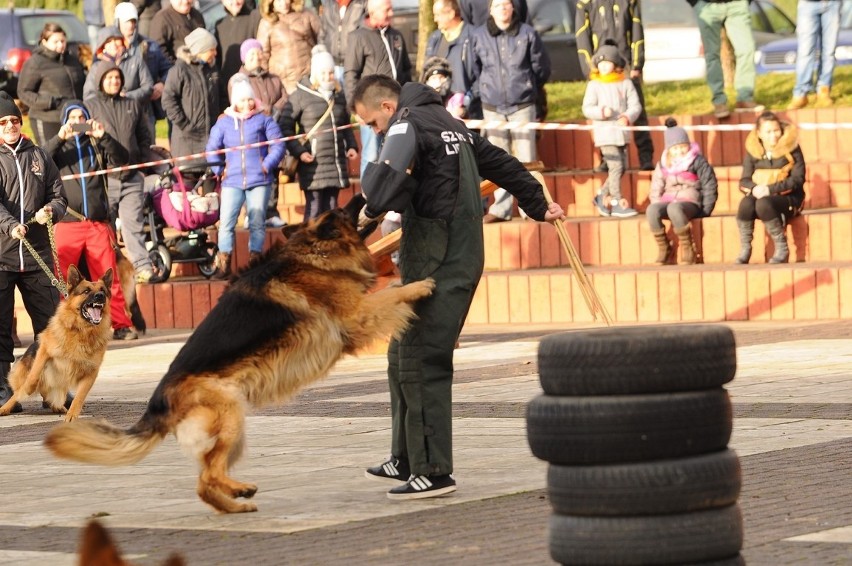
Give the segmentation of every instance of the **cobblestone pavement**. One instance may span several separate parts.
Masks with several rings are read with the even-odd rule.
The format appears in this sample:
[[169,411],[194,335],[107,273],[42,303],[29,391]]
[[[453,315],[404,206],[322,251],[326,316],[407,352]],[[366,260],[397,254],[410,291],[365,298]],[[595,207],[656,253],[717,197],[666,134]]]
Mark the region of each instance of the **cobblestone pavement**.
[[[258,565],[459,564],[552,564],[547,547],[547,523],[550,512],[545,485],[546,464],[532,457],[526,444],[524,416],[526,402],[540,392],[536,364],[537,341],[555,331],[583,329],[492,327],[466,330],[456,357],[454,437],[458,491],[450,497],[405,503],[387,501],[383,486],[363,479],[363,468],[382,460],[389,446],[389,405],[382,355],[343,360],[327,380],[314,385],[287,406],[261,409],[248,418],[248,452],[235,471],[236,478],[259,483],[257,514],[214,515],[194,494],[196,467],[169,438],[139,465],[125,468],[101,468],[54,460],[41,445],[41,439],[58,418],[41,409],[38,399],[26,400],[24,413],[0,419],[0,482],[5,498],[0,514],[0,565],[73,565],[81,526],[94,515],[110,527],[125,554],[140,565],[156,565],[174,550],[184,554],[190,565],[235,564],[249,560]],[[738,374],[728,387],[734,403],[734,433],[730,444],[741,457],[744,484],[740,498],[745,524],[744,556],[750,565],[852,564],[852,321],[815,324],[736,323]],[[187,335],[161,332],[137,341],[112,345],[83,413],[128,427],[143,413],[145,402]]]

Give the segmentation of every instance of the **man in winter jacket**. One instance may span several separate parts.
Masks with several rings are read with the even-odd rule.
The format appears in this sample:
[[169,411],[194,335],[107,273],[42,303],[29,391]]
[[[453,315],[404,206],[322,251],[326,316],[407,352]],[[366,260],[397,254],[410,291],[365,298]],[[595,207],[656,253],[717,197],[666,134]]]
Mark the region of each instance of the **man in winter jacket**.
[[[634,126],[647,126],[648,122],[642,86],[642,74],[645,58],[644,30],[641,17],[639,0],[578,0],[575,18],[576,40],[581,69],[587,78],[595,67],[592,63],[592,56],[609,40],[617,46],[619,55],[627,64],[626,70],[637,92],[642,111]],[[640,163],[640,169],[648,171],[654,171],[654,150],[650,132],[644,131],[635,131],[634,136]]]
[[[474,31],[474,64],[479,77],[479,90],[483,108],[484,119],[490,121],[507,121],[534,122],[536,118],[536,105],[540,90],[550,75],[550,62],[539,34],[529,25],[522,22],[515,11],[511,0],[492,0],[489,17],[485,24]],[[506,129],[487,130],[488,140],[524,162],[536,161],[536,134],[534,130],[511,131]],[[512,218],[513,198],[503,187],[494,192],[494,201],[483,221],[488,222],[508,221]]]
[[426,59],[433,57],[446,58],[452,71],[452,83],[449,91],[464,94],[464,118],[482,119],[482,112],[477,73],[474,61],[473,40],[473,26],[463,21],[457,0],[436,0],[433,6],[433,16],[438,29],[429,36],[425,53]]
[[[126,164],[144,163],[144,150],[153,145],[143,101],[122,98],[123,76],[120,68],[111,62],[100,66],[95,77],[98,88],[97,95],[87,101],[92,118],[103,124],[107,133],[122,145],[128,156]],[[111,208],[118,210],[118,217],[121,221],[121,232],[129,257],[135,268],[137,282],[146,283],[157,281],[145,244],[143,205],[143,176],[137,169],[109,174],[109,196]]]
[[[14,361],[12,331],[15,301],[14,290],[19,289],[36,336],[45,329],[59,302],[59,292],[51,285],[51,278],[39,265],[37,260],[22,242],[25,237],[45,265],[52,270],[54,266],[47,227],[43,225],[50,219],[57,221],[65,215],[67,200],[57,167],[46,153],[21,134],[22,114],[13,100],[4,92],[0,92],[0,205],[0,404],[5,404],[13,394],[7,379],[11,362]],[[20,404],[16,404],[12,412],[21,412]]]
[[332,54],[335,64],[335,77],[342,85],[344,82],[344,66],[346,54],[348,50],[348,38],[353,31],[358,28],[366,12],[365,0],[323,0],[321,13],[319,43],[325,45],[328,51]]
[[[215,23],[214,36],[218,44],[217,55],[217,65],[221,77],[229,78],[239,71],[242,63],[241,58],[241,46],[244,41],[257,36],[257,31],[261,16],[258,10],[252,10],[245,4],[245,0],[221,0],[225,10],[225,15]],[[223,110],[228,104],[227,79],[220,81],[220,102]]]
[[[393,11],[391,7],[391,0],[367,0],[367,14],[361,26],[350,35],[344,66],[345,81],[344,90],[347,101],[351,102],[355,86],[361,77],[374,74],[378,74],[390,77],[402,85],[411,80],[411,65],[403,35],[391,26]],[[370,128],[362,126],[360,130],[361,142],[361,158],[360,173],[362,177],[367,164],[375,159],[378,154],[380,139]]]
[[[62,269],[72,264],[78,265],[83,257],[92,280],[99,278],[109,269],[118,274],[114,248],[115,236],[110,215],[105,176],[100,175],[63,180],[68,201],[67,214],[56,226],[57,255]],[[126,149],[106,132],[102,124],[91,119],[89,112],[81,101],[68,101],[62,106],[63,124],[56,136],[49,140],[44,148],[59,168],[61,175],[68,176],[91,172],[107,167],[115,167],[127,163],[128,157]],[[111,289],[111,319],[115,338],[125,340],[137,339],[137,335],[125,310],[125,302],[119,277],[114,277]],[[74,130],[73,125],[88,124],[91,129],[83,133]]]
[[192,0],[170,0],[170,4],[159,11],[151,21],[150,37],[158,43],[165,54],[172,63],[176,62],[179,48],[184,46],[186,36],[196,29],[205,27],[203,16],[192,4]]
[[98,88],[95,77],[100,75],[99,68],[103,65],[113,63],[121,69],[124,80],[122,96],[144,102],[148,102],[153,91],[153,81],[145,61],[141,54],[137,52],[132,53],[127,49],[125,39],[120,29],[111,25],[100,30],[98,37],[98,46],[95,52],[95,59],[88,73],[84,84],[83,95],[84,100],[97,96]]
[[404,284],[431,277],[437,283],[432,296],[417,303],[415,321],[400,339],[392,341],[388,353],[392,419],[391,460],[365,471],[368,478],[398,484],[387,493],[390,499],[404,500],[438,496],[455,491],[452,451],[451,392],[453,376],[453,351],[483,270],[484,248],[481,220],[480,176],[509,187],[532,218],[551,222],[565,216],[558,203],[546,203],[541,187],[520,162],[471,131],[446,111],[436,90],[415,82],[402,86],[385,76],[365,76],[355,89],[352,103],[361,120],[387,137],[378,162],[369,164],[361,183],[367,200],[366,215],[371,218],[389,210],[402,211],[403,227],[399,266]]

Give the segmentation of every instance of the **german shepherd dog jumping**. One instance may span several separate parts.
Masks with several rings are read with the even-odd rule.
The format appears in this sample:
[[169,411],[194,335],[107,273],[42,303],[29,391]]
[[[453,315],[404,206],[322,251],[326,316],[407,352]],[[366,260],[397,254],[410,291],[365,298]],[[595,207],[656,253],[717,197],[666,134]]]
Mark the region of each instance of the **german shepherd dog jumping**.
[[183,449],[199,462],[201,470],[197,486],[198,497],[221,513],[256,512],[255,504],[235,500],[254,496],[258,487],[229,478],[228,473],[243,451],[246,408],[282,403],[327,374],[342,355],[354,353],[379,338],[399,335],[414,316],[413,303],[431,295],[435,283],[430,279],[368,293],[376,278],[373,260],[362,239],[376,226],[357,231],[358,212],[365,201],[359,195],[344,209],[331,210],[292,234],[283,246],[268,253],[233,280],[224,294],[179,352],[153,394],[141,419],[126,432],[106,422],[79,421],[58,426],[49,432],[44,443],[58,457],[105,465],[128,465],[140,461],[171,432]]
[[[17,402],[31,395],[37,390],[55,414],[65,414],[65,422],[71,422],[79,416],[86,398],[97,376],[112,335],[110,312],[112,270],[108,269],[102,278],[94,282],[84,279],[76,266],[70,265],[67,274],[68,297],[59,304],[47,327],[28,348],[21,359],[14,364],[9,376],[9,382],[14,392],[13,396],[0,408],[0,416],[8,415]],[[71,390],[75,390],[75,396],[69,407],[65,406],[67,395]]]

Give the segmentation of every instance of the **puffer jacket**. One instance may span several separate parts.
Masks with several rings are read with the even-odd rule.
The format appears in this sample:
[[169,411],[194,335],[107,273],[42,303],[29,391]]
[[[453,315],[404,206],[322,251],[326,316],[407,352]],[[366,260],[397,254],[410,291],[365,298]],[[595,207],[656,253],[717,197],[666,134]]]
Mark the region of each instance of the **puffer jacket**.
[[[102,124],[109,135],[121,144],[128,156],[128,163],[133,164],[144,162],[145,158],[145,152],[153,143],[150,130],[148,126],[147,111],[142,101],[129,99],[118,95],[108,95],[99,88],[96,96],[85,102],[93,118]],[[100,85],[104,74],[118,67],[113,63],[106,63],[98,68],[99,76],[96,76],[96,84]],[[136,171],[127,171],[119,173],[114,173],[110,176],[123,179],[136,175]]]
[[[10,233],[16,226],[30,221],[38,210],[49,204],[53,211],[53,221],[56,222],[65,215],[67,200],[57,167],[43,149],[38,147],[23,135],[14,146],[0,142],[0,235],[0,271],[33,271],[41,269],[37,261],[19,240],[11,238]],[[47,227],[34,222],[29,224],[26,237],[46,265],[53,265],[52,255]]]
[[178,52],[178,60],[167,78],[162,98],[163,107],[173,126],[170,142],[172,156],[183,156],[201,152],[205,150],[209,132],[217,120],[219,104],[219,76],[216,70],[192,57],[188,49],[184,46]]
[[348,39],[351,33],[359,27],[361,21],[366,13],[366,2],[362,0],[351,0],[345,9],[343,17],[340,16],[340,3],[336,0],[323,0],[322,6],[319,42],[326,46],[328,51],[332,54],[336,65],[343,66],[348,48]]
[[[343,130],[336,130],[318,134],[305,144],[302,139],[287,141],[288,152],[298,159],[304,152],[310,152],[316,159],[310,163],[305,163],[299,160],[297,170],[300,188],[304,190],[317,190],[334,187],[343,188],[350,185],[345,153],[349,148],[357,149],[357,145],[351,128]],[[297,124],[300,134],[310,131],[326,111],[329,105],[328,99],[311,85],[309,79],[305,76],[288,100],[280,119],[282,135],[288,137],[295,135]],[[343,93],[338,88],[334,94],[334,105],[330,114],[317,130],[322,131],[351,123]]]
[[688,202],[698,205],[702,211],[702,215],[706,217],[711,215],[718,198],[718,184],[715,172],[700,151],[698,144],[693,142],[687,154],[675,162],[670,158],[668,151],[664,151],[658,163],[652,176],[649,198],[651,203],[664,202]]
[[484,109],[495,111],[502,114],[511,114],[518,110],[536,103],[538,90],[549,78],[551,70],[550,61],[539,35],[531,25],[520,22],[516,13],[509,27],[505,32],[497,27],[492,17],[488,18],[486,24],[473,31],[475,72],[479,77],[479,94]]
[[270,115],[277,121],[288,99],[288,97],[279,77],[270,73],[264,69],[258,68],[252,71],[246,70],[245,66],[241,66],[239,72],[247,76],[257,100],[261,103],[260,108],[265,114]]
[[752,130],[748,135],[745,143],[746,155],[744,159],[740,188],[743,193],[750,194],[751,190],[758,184],[753,178],[757,171],[763,169],[781,170],[786,168],[786,177],[781,181],[769,184],[770,195],[784,195],[790,199],[792,207],[796,210],[801,209],[805,196],[804,187],[806,176],[806,167],[804,157],[797,140],[798,127],[790,123],[781,122],[782,130],[782,135],[771,154],[766,151],[758,136],[757,130]]
[[84,70],[78,59],[69,53],[59,54],[40,45],[33,50],[33,55],[23,64],[18,83],[18,96],[29,108],[29,113],[31,117],[48,122],[60,123],[60,108],[65,100],[74,99],[82,99],[84,83],[86,78]]
[[379,29],[363,25],[350,34],[348,48],[344,62],[345,80],[344,89],[347,101],[351,100],[356,84],[361,77],[373,74],[382,75],[395,78],[400,84],[404,84],[412,80],[411,71],[411,64],[404,38],[399,31],[391,27],[386,28],[385,35],[392,54],[392,61],[389,56]]
[[[233,188],[249,189],[258,186],[271,184],[274,179],[276,169],[284,154],[284,143],[276,143],[250,149],[232,150],[224,154],[225,159],[224,174],[222,165],[212,165],[213,172],[222,177],[222,185]],[[282,138],[280,128],[272,118],[258,110],[253,111],[244,116],[235,112],[232,107],[228,107],[212,128],[205,150],[212,151]],[[212,163],[221,162],[222,154],[207,159]]]
[[[115,167],[127,163],[127,151],[107,132],[99,139],[84,134],[72,136],[64,141],[57,135],[47,141],[44,149],[57,166],[62,176],[79,174],[98,170],[104,167]],[[67,210],[75,211],[66,214],[62,222],[80,222],[79,215],[96,222],[110,222],[110,217],[106,183],[103,175],[62,180],[67,199]],[[82,109],[87,119],[91,117],[88,110],[81,101],[68,101],[62,106],[63,125],[67,120],[68,115],[72,109]]]
[[[593,134],[595,146],[599,147],[608,145],[623,146],[627,144],[629,140],[628,132],[616,122],[622,115],[628,119],[628,125],[635,122],[642,110],[637,91],[631,80],[625,77],[620,73],[613,73],[601,78],[596,71],[591,74],[591,79],[587,84],[582,106],[583,112],[586,118],[593,120]],[[608,119],[604,115],[604,108],[612,109],[612,114]]]
[[320,23],[316,13],[309,11],[292,11],[282,16],[265,16],[258,25],[257,38],[263,46],[264,52],[268,59],[268,68],[270,72],[280,77],[288,94],[292,92],[303,75],[310,74],[311,50],[317,44],[320,31]]

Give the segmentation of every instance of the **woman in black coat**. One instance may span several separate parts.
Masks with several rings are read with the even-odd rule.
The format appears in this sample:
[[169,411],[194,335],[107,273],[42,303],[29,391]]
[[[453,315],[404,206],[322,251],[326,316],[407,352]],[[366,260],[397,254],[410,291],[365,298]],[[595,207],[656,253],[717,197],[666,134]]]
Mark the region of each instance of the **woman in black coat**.
[[31,127],[38,145],[43,145],[57,134],[62,124],[60,110],[65,100],[82,99],[85,79],[85,72],[82,65],[76,56],[66,52],[67,44],[67,37],[62,27],[55,23],[46,23],[41,33],[39,41],[31,56],[22,67],[18,84],[18,96],[29,108]]

